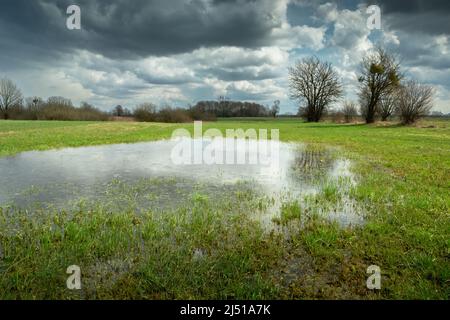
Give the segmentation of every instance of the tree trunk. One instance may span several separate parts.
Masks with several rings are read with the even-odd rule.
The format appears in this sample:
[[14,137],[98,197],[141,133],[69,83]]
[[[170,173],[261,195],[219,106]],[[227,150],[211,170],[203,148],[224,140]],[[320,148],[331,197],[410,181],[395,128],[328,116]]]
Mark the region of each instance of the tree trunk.
[[375,120],[373,116],[374,115],[367,115],[366,118],[366,123],[369,124],[374,123],[375,121]]
[[374,123],[375,121],[375,106],[373,105],[369,105],[367,109],[367,113],[365,119],[367,124]]

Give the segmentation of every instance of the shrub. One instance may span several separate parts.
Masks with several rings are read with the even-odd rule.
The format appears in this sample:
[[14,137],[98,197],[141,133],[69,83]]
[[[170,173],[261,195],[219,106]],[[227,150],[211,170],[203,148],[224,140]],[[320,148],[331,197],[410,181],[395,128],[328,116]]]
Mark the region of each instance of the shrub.
[[216,121],[217,119],[217,117],[215,113],[207,111],[203,108],[195,106],[196,107],[189,107],[188,110],[189,115],[193,120],[212,121]]
[[48,99],[47,103],[42,106],[38,112],[37,115],[38,120],[49,120],[72,121],[104,121],[108,119],[108,115],[87,103],[83,102],[79,108],[73,106],[71,100],[61,97],[52,97]]
[[[156,105],[149,103],[145,103],[136,107],[133,113],[134,116],[137,121],[146,122],[154,122],[177,123],[189,122],[193,120],[192,119],[190,110],[179,108],[172,108],[168,106],[164,107],[158,111]],[[200,118],[195,120],[201,120]]]
[[136,107],[136,108],[133,113],[133,115],[137,121],[146,122],[154,122],[156,121],[156,117],[157,109],[156,105],[149,103],[145,103]]
[[103,121],[108,120],[108,114],[87,103],[83,102],[79,108],[73,106],[71,100],[61,97],[51,97],[45,102],[38,97],[26,98],[25,106],[21,105],[17,105],[11,108],[8,114],[9,118],[13,120],[42,120],[81,121]]
[[157,121],[159,122],[174,123],[180,123],[193,121],[189,114],[187,110],[185,109],[178,108],[164,107],[157,114]]
[[398,102],[397,111],[401,120],[403,124],[411,124],[415,122],[422,117],[426,116],[430,111],[432,107],[433,96],[434,92],[433,88],[429,86],[420,84],[414,80],[410,80],[400,88],[398,95]]
[[357,108],[355,103],[351,101],[345,101],[341,111],[343,115],[345,122],[348,123],[352,122],[358,115]]
[[330,110],[328,113],[329,116],[332,122],[336,123],[340,123],[344,122],[344,115],[342,111],[343,110]]

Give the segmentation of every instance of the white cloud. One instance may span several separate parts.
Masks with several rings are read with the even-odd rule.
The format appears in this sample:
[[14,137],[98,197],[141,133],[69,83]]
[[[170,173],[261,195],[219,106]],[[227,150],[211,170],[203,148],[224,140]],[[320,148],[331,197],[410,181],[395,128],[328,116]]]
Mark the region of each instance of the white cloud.
[[288,50],[302,48],[309,48],[315,50],[321,50],[324,46],[324,37],[326,28],[322,27],[312,27],[304,25],[302,26],[291,26],[285,22],[281,27],[272,30],[272,35],[275,41],[275,44],[285,50]]

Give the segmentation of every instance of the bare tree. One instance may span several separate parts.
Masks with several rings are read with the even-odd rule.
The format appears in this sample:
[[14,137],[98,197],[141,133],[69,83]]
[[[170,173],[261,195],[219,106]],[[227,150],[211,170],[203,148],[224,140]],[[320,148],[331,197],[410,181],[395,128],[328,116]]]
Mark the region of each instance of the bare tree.
[[151,103],[143,103],[139,105],[134,109],[133,116],[139,121],[149,122],[156,121],[157,111],[157,106]]
[[378,46],[375,51],[365,56],[361,64],[361,74],[358,79],[360,83],[360,90],[361,114],[365,117],[366,123],[373,123],[378,110],[380,98],[392,92],[399,84],[403,76],[400,71],[400,65],[396,56],[387,52],[382,47]]
[[33,97],[29,97],[25,99],[25,104],[26,108],[30,110],[37,109],[44,104],[44,102],[42,98],[35,96]]
[[117,105],[114,109],[113,111],[113,115],[119,117],[125,116],[124,115],[124,110],[122,106],[121,105]]
[[432,106],[434,90],[431,86],[423,85],[414,80],[410,80],[399,89],[398,100],[398,113],[401,119],[403,124],[409,124],[413,123],[422,117],[426,116],[431,110]]
[[23,99],[22,94],[19,88],[9,79],[3,78],[5,79],[0,79],[0,113],[2,113],[4,119],[8,119],[8,113],[11,108],[21,105]]
[[59,96],[52,96],[47,99],[47,106],[52,107],[57,107],[55,108],[61,107],[59,108],[68,107],[73,107],[72,101],[69,99]]
[[378,112],[381,117],[381,121],[385,121],[394,114],[396,108],[397,98],[397,90],[394,91],[381,97],[379,101]]
[[42,98],[34,96],[35,97],[29,97],[25,99],[25,108],[30,120],[38,120],[39,118],[39,112],[42,108],[44,106],[44,102]]
[[279,100],[275,100],[270,110],[270,113],[275,119],[277,115],[278,114],[280,109],[279,104],[280,106],[280,102]]
[[349,123],[350,122],[358,115],[357,110],[356,104],[352,101],[345,101],[342,108],[342,112],[344,116],[345,122]]
[[289,68],[290,92],[291,98],[299,100],[304,105],[299,108],[299,114],[309,122],[318,122],[326,111],[327,107],[332,103],[338,100],[341,96],[343,92],[342,85],[336,72],[328,62],[322,62],[316,57],[311,57],[298,61],[294,67]]

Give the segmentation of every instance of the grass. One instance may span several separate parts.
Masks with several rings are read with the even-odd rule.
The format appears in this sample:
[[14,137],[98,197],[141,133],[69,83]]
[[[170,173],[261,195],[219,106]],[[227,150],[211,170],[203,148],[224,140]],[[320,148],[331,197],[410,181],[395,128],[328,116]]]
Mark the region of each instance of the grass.
[[[256,299],[269,296],[276,296],[276,287],[262,276],[273,259],[279,259],[279,253],[276,249],[277,239],[269,241],[254,222],[250,221],[242,208],[238,208],[229,201],[221,203],[221,209],[209,204],[205,196],[193,200],[185,208],[163,214],[150,211],[138,216],[132,212],[111,213],[100,205],[90,210],[81,210],[74,213],[60,212],[38,212],[32,221],[17,214],[10,215],[4,210],[1,214],[1,228],[8,231],[2,234],[2,243],[4,258],[0,278],[1,298],[6,299],[112,299],[185,299],[214,297],[219,298]],[[83,290],[73,292],[65,288],[66,268],[74,264],[79,265],[83,273]],[[194,254],[195,250],[201,250],[204,256],[196,259]],[[12,233],[11,226],[20,231]]]
[[173,128],[177,126],[172,124],[154,123],[119,122],[47,121],[0,121],[0,156],[12,155],[22,151],[31,150],[44,150],[56,148],[121,143],[128,143],[142,141],[155,140],[163,138],[170,138]]
[[[220,203],[200,193],[194,195],[184,208],[165,214],[147,213],[138,217],[131,212],[113,213],[99,205],[94,208],[62,213],[44,212],[31,216],[27,213],[2,210],[0,216],[0,297],[4,299],[67,298],[189,298],[286,298],[449,299],[450,270],[450,121],[425,121],[417,126],[379,125],[338,125],[329,123],[307,124],[294,119],[222,120],[214,123],[204,123],[204,128],[254,128],[279,129],[282,140],[340,147],[344,155],[354,161],[353,169],[360,179],[357,187],[351,189],[351,196],[365,209],[367,217],[363,226],[354,228],[342,228],[313,214],[309,215],[292,205],[285,206],[283,218],[292,221],[301,217],[304,227],[290,229],[287,236],[265,233],[261,227],[248,217],[248,212],[257,211],[258,202],[253,195],[237,195]],[[169,138],[174,128],[184,127],[192,130],[192,124],[125,123],[119,122],[56,122],[0,121],[0,156],[10,156],[22,151],[116,143],[126,143]],[[65,289],[65,269],[72,264],[78,264],[85,270],[86,284],[84,289],[76,293]],[[365,287],[367,267],[373,264],[380,266],[382,274],[382,289],[374,292]],[[331,185],[323,191],[323,202],[335,201],[337,190]],[[202,254],[200,259],[193,259],[198,248]]]
[[301,217],[301,207],[297,201],[296,201],[292,203],[286,203],[282,205],[280,215],[280,221],[283,225],[290,221],[296,219],[300,219]]

